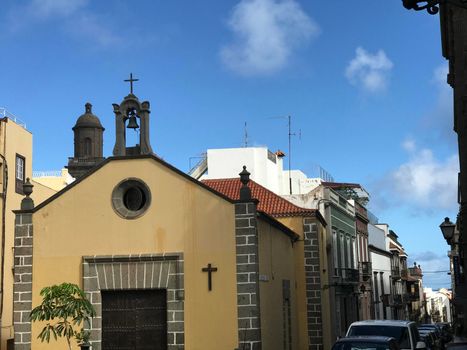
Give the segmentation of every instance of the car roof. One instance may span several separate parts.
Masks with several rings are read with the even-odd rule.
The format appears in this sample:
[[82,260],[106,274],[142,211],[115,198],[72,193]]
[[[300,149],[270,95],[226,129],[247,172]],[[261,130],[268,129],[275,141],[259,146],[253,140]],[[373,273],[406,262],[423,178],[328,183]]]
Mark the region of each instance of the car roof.
[[410,324],[414,323],[413,321],[395,320],[366,320],[364,321],[358,321],[351,324],[350,327],[355,326],[361,326],[365,325],[366,326],[370,325],[393,326],[406,327]]
[[344,342],[363,341],[368,341],[381,343],[385,343],[395,339],[393,337],[383,336],[347,336],[349,337],[344,337],[339,339],[337,342]]

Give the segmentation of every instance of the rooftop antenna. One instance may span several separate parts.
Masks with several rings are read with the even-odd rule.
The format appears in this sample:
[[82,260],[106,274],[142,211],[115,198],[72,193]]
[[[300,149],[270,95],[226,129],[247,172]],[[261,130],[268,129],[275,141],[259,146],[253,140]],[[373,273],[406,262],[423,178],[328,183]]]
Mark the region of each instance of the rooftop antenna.
[[[288,115],[288,149],[289,147],[288,151],[289,155],[288,159],[289,183],[289,190],[290,196],[292,193],[292,189],[291,170],[291,137],[293,136],[297,136],[297,133],[294,132],[293,134],[291,131],[291,119],[292,119],[291,115]],[[301,139],[301,128],[298,132],[299,139]]]
[[294,136],[299,136],[299,139],[301,139],[301,129],[300,129],[297,134],[296,132],[292,132],[291,125],[292,115],[287,115],[289,116],[284,116],[272,117],[271,119],[283,118],[287,118],[288,122],[288,163],[289,183],[289,190],[290,196],[292,193],[292,188],[291,169],[291,137]]
[[247,122],[245,122],[244,125],[244,146],[245,148],[248,147],[248,135],[247,126]]

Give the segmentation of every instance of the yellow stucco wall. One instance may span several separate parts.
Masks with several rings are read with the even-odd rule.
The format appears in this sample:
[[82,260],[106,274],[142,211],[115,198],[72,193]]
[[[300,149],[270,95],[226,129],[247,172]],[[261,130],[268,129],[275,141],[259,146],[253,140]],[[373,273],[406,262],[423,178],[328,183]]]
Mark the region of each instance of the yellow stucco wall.
[[261,321],[262,348],[270,350],[280,350],[284,349],[284,336],[288,338],[288,331],[284,335],[284,323],[289,324],[284,320],[283,307],[283,280],[289,280],[291,300],[290,306],[291,322],[292,349],[297,349],[297,323],[295,290],[294,251],[295,246],[293,246],[290,237],[264,221],[258,219],[259,245],[259,274],[267,278],[267,281],[260,281],[260,299]]
[[[185,275],[185,348],[194,350],[225,349],[234,349],[238,344],[237,328],[234,208],[232,204],[171,170],[152,159],[113,160],[44,207],[33,214],[34,233],[33,307],[40,302],[39,290],[45,286],[66,281],[82,285],[81,272],[81,258],[85,255],[97,255],[183,252]],[[111,205],[111,194],[114,187],[122,180],[129,177],[135,177],[144,181],[151,190],[152,202],[147,212],[140,218],[133,220],[122,219],[114,211]],[[63,343],[42,344],[36,340],[40,326],[33,325],[33,349],[63,349]],[[209,262],[219,269],[213,275],[213,290],[209,292],[207,286],[207,274],[201,271]]]
[[299,240],[295,244],[294,255],[295,271],[297,283],[296,287],[296,296],[297,300],[296,305],[297,321],[298,349],[303,350],[308,349],[307,311],[306,300],[306,283],[305,279],[304,256],[303,233],[303,217],[285,217],[276,219],[295,232],[300,236]]
[[56,191],[59,191],[64,188],[67,184],[71,183],[73,178],[69,174],[67,168],[63,168],[60,172],[44,172],[42,173],[38,172],[38,176],[33,178],[35,182],[52,189]]
[[[20,204],[24,196],[15,192],[15,180],[16,154],[22,155],[25,159],[25,177],[32,177],[32,134],[22,126],[9,119],[2,119],[0,122],[0,154],[5,157],[8,171],[7,196],[6,200],[5,223],[4,280],[3,305],[3,311],[1,317],[1,336],[0,349],[6,349],[6,341],[14,337],[12,312],[13,306],[13,259],[14,229],[15,215],[12,211],[20,208]],[[44,189],[39,189],[32,197],[37,204],[55,192],[55,191]],[[0,174],[0,192],[3,186],[5,179],[3,177],[4,163],[1,159]],[[0,196],[0,214],[4,205],[3,200]],[[0,233],[0,244],[2,239]]]
[[[298,336],[298,348],[302,350],[308,349],[307,311],[306,296],[306,285],[304,259],[303,228],[303,217],[284,217],[276,219],[301,236],[299,240],[295,245],[294,254],[295,269],[297,284],[296,292],[297,298],[297,305],[296,303],[298,326],[297,325]],[[322,299],[321,311],[323,327],[323,349],[330,349],[333,343],[331,339],[331,321],[330,316],[331,312],[330,299],[330,290],[327,284],[328,279],[326,246],[325,235],[325,229],[321,223],[316,219],[315,221],[318,227],[321,274],[321,301]]]

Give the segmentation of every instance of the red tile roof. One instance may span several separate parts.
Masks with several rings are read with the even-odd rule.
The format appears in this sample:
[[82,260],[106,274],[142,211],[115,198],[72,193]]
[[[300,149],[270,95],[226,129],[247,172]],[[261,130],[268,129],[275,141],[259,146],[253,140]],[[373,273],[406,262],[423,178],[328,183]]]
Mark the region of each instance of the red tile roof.
[[[293,204],[287,200],[283,198],[255,182],[250,179],[249,186],[252,192],[252,197],[259,201],[257,209],[270,215],[275,217],[298,216],[316,216],[320,214],[314,209],[302,208]],[[202,180],[203,183],[226,196],[234,200],[239,200],[240,189],[242,185],[239,178],[232,178],[230,179],[218,179]]]

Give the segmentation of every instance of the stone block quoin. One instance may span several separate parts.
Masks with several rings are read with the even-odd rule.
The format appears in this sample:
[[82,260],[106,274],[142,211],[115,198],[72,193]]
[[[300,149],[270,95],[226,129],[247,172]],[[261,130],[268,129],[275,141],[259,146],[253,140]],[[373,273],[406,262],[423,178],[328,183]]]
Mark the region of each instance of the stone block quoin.
[[308,349],[313,350],[323,350],[323,329],[321,313],[321,280],[320,271],[321,269],[319,255],[319,238],[318,225],[308,218],[305,218],[303,227],[304,237],[304,257],[307,303],[307,320],[308,342]]
[[14,274],[13,297],[13,313],[15,334],[14,337],[15,349],[20,350],[31,350],[31,323],[29,316],[32,309],[32,272],[33,250],[33,236],[32,213],[16,213],[15,221],[14,244]]
[[260,305],[259,300],[259,270],[258,247],[258,238],[256,216],[256,202],[237,202],[235,206],[236,244],[237,291],[238,329],[239,349],[252,350],[261,350],[261,343]]

